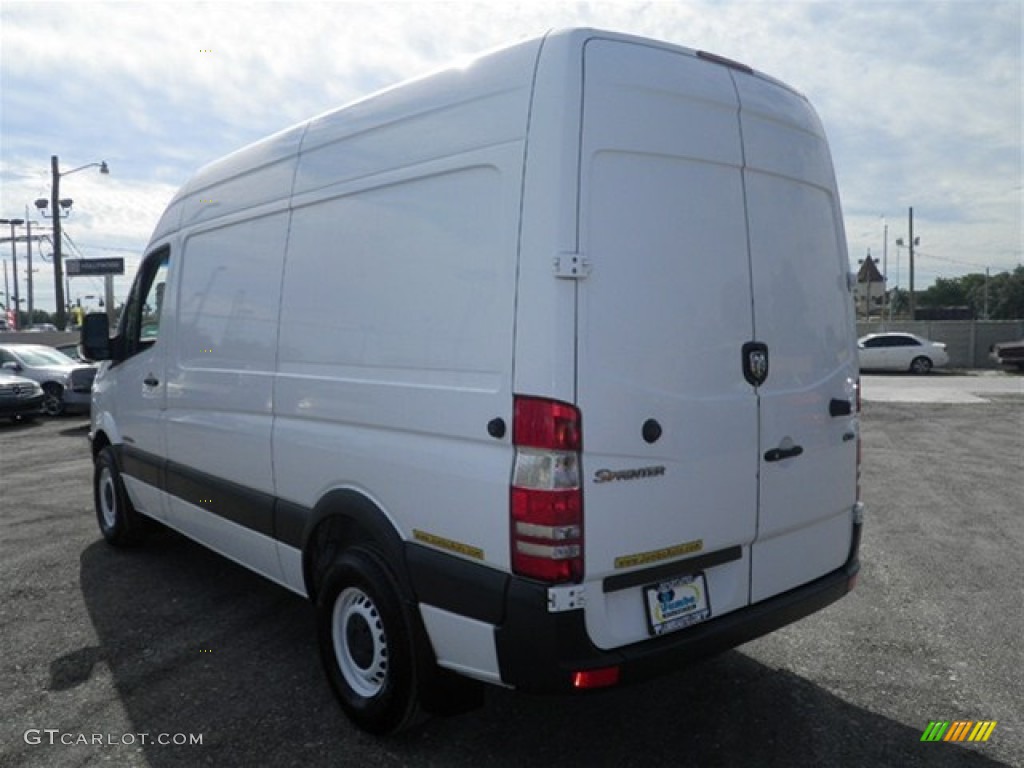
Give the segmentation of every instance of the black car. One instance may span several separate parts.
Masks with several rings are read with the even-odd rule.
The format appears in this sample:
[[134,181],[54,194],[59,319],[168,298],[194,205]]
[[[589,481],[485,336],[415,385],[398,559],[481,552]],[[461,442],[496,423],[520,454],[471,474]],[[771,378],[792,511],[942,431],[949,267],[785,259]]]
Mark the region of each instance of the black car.
[[1019,370],[1024,371],[1024,339],[1016,341],[997,343],[990,348],[990,357],[996,362],[1002,365],[1010,367],[1015,367]]

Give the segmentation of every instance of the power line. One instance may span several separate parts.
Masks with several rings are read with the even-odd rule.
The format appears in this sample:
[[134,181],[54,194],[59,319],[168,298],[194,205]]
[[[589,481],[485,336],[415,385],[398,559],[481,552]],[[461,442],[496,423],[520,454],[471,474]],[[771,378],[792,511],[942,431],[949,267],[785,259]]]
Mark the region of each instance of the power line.
[[923,252],[918,249],[916,253],[917,256],[953,264],[974,268],[980,271],[986,269],[986,267],[973,263],[963,261],[947,257],[939,256],[925,252]]

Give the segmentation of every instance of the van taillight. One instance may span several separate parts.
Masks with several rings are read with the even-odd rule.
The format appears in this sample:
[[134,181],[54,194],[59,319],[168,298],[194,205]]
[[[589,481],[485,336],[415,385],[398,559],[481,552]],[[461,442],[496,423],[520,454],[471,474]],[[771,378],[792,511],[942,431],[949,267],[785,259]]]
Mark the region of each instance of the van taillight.
[[583,505],[580,481],[580,453],[582,449],[581,419],[578,409],[566,403],[539,398],[517,396],[514,402],[513,439],[515,458],[510,498],[511,536],[511,557],[513,573],[553,583],[581,581],[583,573]]

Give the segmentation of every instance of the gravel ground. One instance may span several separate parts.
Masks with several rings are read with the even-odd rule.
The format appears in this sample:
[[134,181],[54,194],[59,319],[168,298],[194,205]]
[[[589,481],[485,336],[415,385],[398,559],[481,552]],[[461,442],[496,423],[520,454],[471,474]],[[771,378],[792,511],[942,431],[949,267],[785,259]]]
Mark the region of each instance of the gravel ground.
[[[864,498],[868,510],[857,590],[819,614],[676,675],[637,687],[578,698],[545,698],[489,689],[485,708],[461,717],[434,721],[393,739],[377,741],[349,727],[332,698],[317,659],[312,610],[304,601],[171,532],[159,533],[141,550],[118,552],[101,542],[93,514],[85,420],[68,418],[0,428],[0,766],[436,766],[821,766],[1024,766],[1024,596],[1024,396],[998,394],[964,403],[864,402]],[[919,739],[930,720],[998,720],[989,742],[976,744],[922,743]],[[199,737],[202,744],[174,744]]]

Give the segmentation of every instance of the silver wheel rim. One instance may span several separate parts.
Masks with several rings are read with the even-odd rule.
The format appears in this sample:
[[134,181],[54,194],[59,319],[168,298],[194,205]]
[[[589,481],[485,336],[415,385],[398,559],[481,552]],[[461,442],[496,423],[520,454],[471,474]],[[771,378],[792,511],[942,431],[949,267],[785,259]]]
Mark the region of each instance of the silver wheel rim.
[[107,528],[112,528],[116,525],[117,519],[116,491],[112,474],[108,467],[104,467],[101,471],[98,485],[100,510],[104,523]]
[[369,698],[375,696],[383,689],[387,678],[388,666],[388,648],[382,620],[375,604],[362,590],[350,586],[341,592],[335,602],[332,615],[332,637],[336,660],[346,682],[360,697]]

